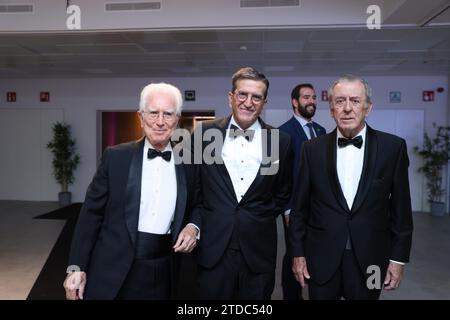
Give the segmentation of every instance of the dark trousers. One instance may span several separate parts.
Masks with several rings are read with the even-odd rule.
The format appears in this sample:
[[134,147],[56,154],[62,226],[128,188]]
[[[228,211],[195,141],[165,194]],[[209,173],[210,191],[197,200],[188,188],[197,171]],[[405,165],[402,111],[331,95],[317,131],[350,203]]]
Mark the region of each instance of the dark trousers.
[[365,278],[360,269],[355,256],[352,250],[344,250],[342,261],[338,269],[331,279],[323,285],[319,285],[311,279],[309,282],[309,296],[311,300],[338,300],[342,298],[350,300],[378,300],[381,292],[381,289],[368,289]]
[[292,271],[292,257],[287,253],[283,256],[282,267],[282,282],[283,300],[303,300],[302,293],[302,289],[300,283],[296,280]]
[[199,288],[201,299],[228,300],[270,300],[274,288],[275,278],[275,272],[263,273],[255,273],[250,270],[244,259],[240,250],[228,248],[225,252],[220,261],[212,268],[206,268],[199,266],[198,271]]
[[158,300],[169,299],[171,294],[171,270],[172,270],[170,253],[171,251],[171,239],[170,235],[159,235],[141,232],[138,232],[136,243],[136,252],[135,259],[125,280],[118,294],[117,299],[128,300]]
[[288,231],[286,223],[284,217],[282,217],[283,221],[285,239],[286,251],[285,255],[283,256],[282,267],[282,272],[281,277],[282,275],[281,283],[282,281],[283,300],[303,300],[302,293],[302,289],[300,283],[296,280],[294,275],[292,271],[292,258],[289,253],[289,244],[287,235]]

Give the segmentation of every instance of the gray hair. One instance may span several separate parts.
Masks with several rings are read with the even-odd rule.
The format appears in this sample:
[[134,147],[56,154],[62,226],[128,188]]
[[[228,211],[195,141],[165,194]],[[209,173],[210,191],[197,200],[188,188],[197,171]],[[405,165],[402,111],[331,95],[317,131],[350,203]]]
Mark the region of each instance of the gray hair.
[[251,67],[244,67],[235,72],[232,77],[232,87],[231,92],[235,92],[237,85],[237,81],[242,80],[247,80],[260,81],[264,83],[266,87],[264,94],[264,99],[266,99],[268,94],[269,85],[269,81],[264,74],[261,73],[255,69]]
[[144,111],[150,96],[157,94],[166,94],[170,95],[174,99],[176,106],[176,114],[181,115],[183,101],[181,93],[179,89],[173,85],[162,82],[160,83],[153,83],[146,86],[142,89],[140,96],[139,111]]
[[338,83],[345,82],[353,82],[357,81],[361,82],[364,86],[365,92],[365,100],[366,102],[365,107],[366,109],[369,104],[373,104],[371,99],[372,95],[372,90],[366,81],[362,78],[355,75],[350,74],[346,74],[341,76],[333,82],[333,83],[328,89],[328,98],[331,106],[333,96],[333,92],[334,88]]

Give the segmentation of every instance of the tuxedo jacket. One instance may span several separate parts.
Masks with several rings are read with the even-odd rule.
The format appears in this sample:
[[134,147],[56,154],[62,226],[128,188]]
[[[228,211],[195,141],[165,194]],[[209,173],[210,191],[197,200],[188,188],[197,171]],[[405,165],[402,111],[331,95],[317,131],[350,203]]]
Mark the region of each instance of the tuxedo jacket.
[[[289,136],[259,120],[262,128],[267,130],[267,144],[262,149],[267,148],[267,155],[272,156],[271,147],[279,148],[279,159],[272,159],[273,164],[261,164],[260,168],[272,165],[278,165],[278,172],[273,175],[262,175],[259,170],[254,180],[242,199],[238,203],[230,176],[224,163],[204,164],[198,166],[201,200],[193,210],[193,222],[200,227],[200,240],[196,250],[196,259],[198,264],[207,268],[214,267],[223,255],[231,239],[233,232],[236,232],[241,252],[247,264],[253,272],[259,273],[270,272],[274,270],[276,265],[277,233],[276,216],[281,213],[290,196],[292,163],[293,156]],[[206,122],[200,127],[202,134],[209,129],[219,129],[224,139],[231,117],[225,118]],[[272,146],[271,138],[275,129],[279,134],[279,146]],[[202,141],[202,151],[211,142]],[[215,151],[221,159],[221,149]],[[193,133],[198,134],[199,130]]]
[[322,284],[330,279],[339,266],[349,236],[351,242],[351,246],[363,274],[368,278],[367,267],[373,265],[380,267],[383,282],[390,259],[401,262],[408,262],[411,245],[413,228],[408,173],[409,162],[405,140],[393,135],[374,130],[367,126],[363,167],[359,184],[352,208],[348,207],[339,183],[336,167],[336,129],[331,133],[303,143],[300,164],[300,180],[295,196],[295,207],[290,217],[289,236],[293,257],[305,256],[307,263],[308,271],[315,282]]
[[[302,127],[298,120],[293,116],[289,120],[280,126],[279,129],[289,134],[291,138],[291,142],[293,149],[294,154],[293,169],[293,191],[298,183],[299,174],[299,170],[300,154],[302,143],[309,140]],[[320,136],[326,134],[326,130],[321,126],[315,122],[312,122],[313,126],[316,136]],[[285,209],[291,209],[293,206],[292,200],[293,198],[291,194],[291,198],[287,205]]]
[[[103,154],[101,163],[87,191],[85,201],[82,207],[72,242],[70,256],[70,265],[76,265],[87,274],[87,284],[85,296],[88,299],[114,299],[122,285],[129,271],[134,259],[136,237],[138,226],[141,192],[141,184],[144,138],[137,141],[122,144],[107,148]],[[182,227],[186,222],[188,216],[184,214],[189,208],[191,202],[189,190],[193,188],[193,173],[186,165],[175,165],[177,188],[177,197],[174,218],[171,228],[172,241],[174,244]],[[174,150],[173,157],[178,154]]]

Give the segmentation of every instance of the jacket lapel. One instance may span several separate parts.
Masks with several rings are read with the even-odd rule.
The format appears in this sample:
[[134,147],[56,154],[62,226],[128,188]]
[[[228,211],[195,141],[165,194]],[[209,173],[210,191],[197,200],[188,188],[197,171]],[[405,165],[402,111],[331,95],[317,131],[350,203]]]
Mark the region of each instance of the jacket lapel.
[[172,241],[175,242],[182,225],[187,199],[187,192],[186,187],[187,189],[186,177],[183,163],[176,162],[175,166],[177,189],[177,195],[175,211],[172,225],[171,229]]
[[313,126],[316,134],[318,136],[325,134],[325,132],[323,130],[317,123],[313,122]]
[[[262,155],[264,159],[265,154],[270,159],[272,150],[271,145],[271,130],[272,128],[265,123],[259,118],[262,130],[266,130],[267,134],[267,137],[262,136]],[[241,202],[246,201],[249,196],[254,193],[254,190],[261,184],[264,177],[261,173],[261,169],[264,165],[264,167],[268,167],[273,164],[269,163],[265,164],[261,163],[260,167],[255,178],[241,200]],[[278,158],[274,161],[279,160]],[[267,139],[267,141],[263,140]]]
[[376,135],[375,131],[366,124],[367,126],[364,155],[364,161],[360,180],[354,202],[351,211],[352,215],[358,210],[366,196],[370,186],[372,180],[377,154],[377,142]]
[[308,139],[301,125],[297,119],[293,116],[290,121],[291,121],[292,126],[297,133],[299,138],[298,142],[299,141],[307,141]]
[[140,204],[141,192],[142,164],[144,141],[144,137],[135,143],[131,151],[132,153],[126,190],[125,205],[125,209],[124,213],[128,231],[134,247],[138,225]]
[[336,199],[339,204],[345,211],[349,212],[350,211],[341,188],[338,177],[337,172],[336,163],[337,165],[337,141],[336,143],[337,135],[337,129],[336,129],[328,135],[327,140],[327,168],[329,180],[332,190],[333,194],[335,195]]
[[[235,191],[229,174],[223,161],[222,154],[222,149],[224,142],[226,138],[226,131],[229,125],[232,116],[228,116],[228,117],[221,120],[215,124],[215,128],[220,130],[222,134],[223,139],[224,139],[217,149],[213,152],[217,152],[222,161],[220,162],[222,163],[216,163],[214,164],[218,169],[220,173],[219,176],[222,178],[225,185],[228,190],[232,195],[234,200],[236,198],[235,193]],[[215,156],[215,154],[212,155]]]

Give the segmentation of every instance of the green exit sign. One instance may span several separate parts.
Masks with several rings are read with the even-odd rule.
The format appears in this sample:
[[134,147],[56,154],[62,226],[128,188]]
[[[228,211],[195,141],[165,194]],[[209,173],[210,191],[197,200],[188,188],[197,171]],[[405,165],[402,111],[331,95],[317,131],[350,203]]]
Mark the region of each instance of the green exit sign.
[[185,101],[195,101],[195,90],[185,90]]

